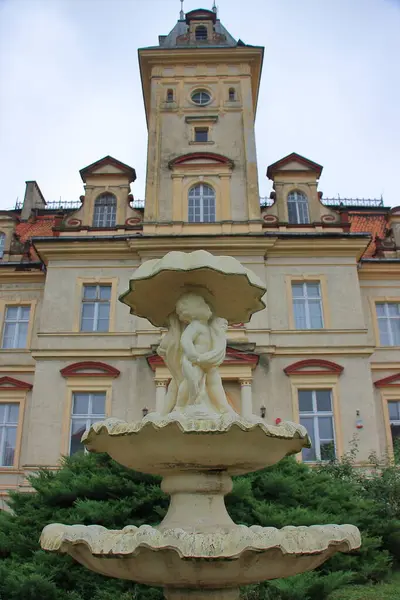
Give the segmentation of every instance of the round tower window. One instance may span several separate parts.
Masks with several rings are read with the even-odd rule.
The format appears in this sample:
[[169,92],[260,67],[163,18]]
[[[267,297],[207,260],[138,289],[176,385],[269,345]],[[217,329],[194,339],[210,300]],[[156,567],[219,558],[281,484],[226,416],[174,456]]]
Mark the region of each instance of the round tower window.
[[191,98],[192,102],[198,105],[205,105],[209,104],[211,100],[211,96],[209,92],[205,90],[196,90],[192,93]]

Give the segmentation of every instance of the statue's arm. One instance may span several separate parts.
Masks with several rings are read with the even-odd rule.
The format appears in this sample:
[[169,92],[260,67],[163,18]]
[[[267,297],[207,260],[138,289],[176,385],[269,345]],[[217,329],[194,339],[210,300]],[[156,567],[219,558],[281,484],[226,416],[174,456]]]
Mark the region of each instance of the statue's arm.
[[181,347],[184,353],[188,359],[191,363],[197,362],[199,356],[194,345],[194,340],[196,336],[197,332],[197,328],[194,322],[191,322],[186,328],[183,333],[181,337]]

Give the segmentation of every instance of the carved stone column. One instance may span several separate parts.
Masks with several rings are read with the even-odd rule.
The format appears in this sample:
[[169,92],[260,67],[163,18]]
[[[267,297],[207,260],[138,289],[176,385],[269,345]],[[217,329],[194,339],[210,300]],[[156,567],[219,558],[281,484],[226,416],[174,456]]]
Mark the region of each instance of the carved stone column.
[[155,381],[156,387],[156,412],[160,414],[163,410],[168,380],[157,380]]
[[241,415],[246,418],[250,418],[253,413],[252,398],[252,381],[249,379],[240,379],[241,391]]

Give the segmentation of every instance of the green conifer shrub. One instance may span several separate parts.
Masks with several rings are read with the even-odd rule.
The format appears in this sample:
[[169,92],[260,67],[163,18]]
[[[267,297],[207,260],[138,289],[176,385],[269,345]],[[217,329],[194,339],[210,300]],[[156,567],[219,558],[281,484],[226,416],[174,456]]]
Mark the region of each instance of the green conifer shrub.
[[[128,525],[157,524],[164,517],[169,501],[159,488],[160,478],[138,473],[124,468],[104,454],[82,454],[64,459],[59,471],[41,471],[30,480],[35,493],[18,492],[11,494],[10,504],[12,512],[0,512],[0,600],[133,600],[162,600],[161,590],[98,575],[82,567],[67,555],[49,554],[39,548],[39,534],[45,525],[55,522],[70,524],[98,524],[116,530]],[[323,600],[334,590],[351,581],[360,584],[382,581],[390,575],[393,560],[398,558],[398,533],[400,524],[399,477],[396,467],[380,465],[367,477],[354,469],[349,458],[313,469],[288,457],[270,469],[235,478],[233,491],[226,499],[229,513],[238,524],[271,526],[354,523],[362,530],[363,542],[361,550],[351,555],[337,554],[317,571],[282,580],[265,583],[243,589],[243,597],[248,600]]]

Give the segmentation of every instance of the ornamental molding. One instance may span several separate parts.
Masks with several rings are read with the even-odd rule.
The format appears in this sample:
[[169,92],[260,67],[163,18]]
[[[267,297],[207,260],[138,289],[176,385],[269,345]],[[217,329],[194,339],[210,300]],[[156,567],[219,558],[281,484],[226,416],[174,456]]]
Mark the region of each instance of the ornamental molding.
[[120,375],[120,371],[114,367],[105,363],[96,361],[84,361],[72,364],[60,370],[61,375],[65,378],[72,377],[102,377],[115,378]]

